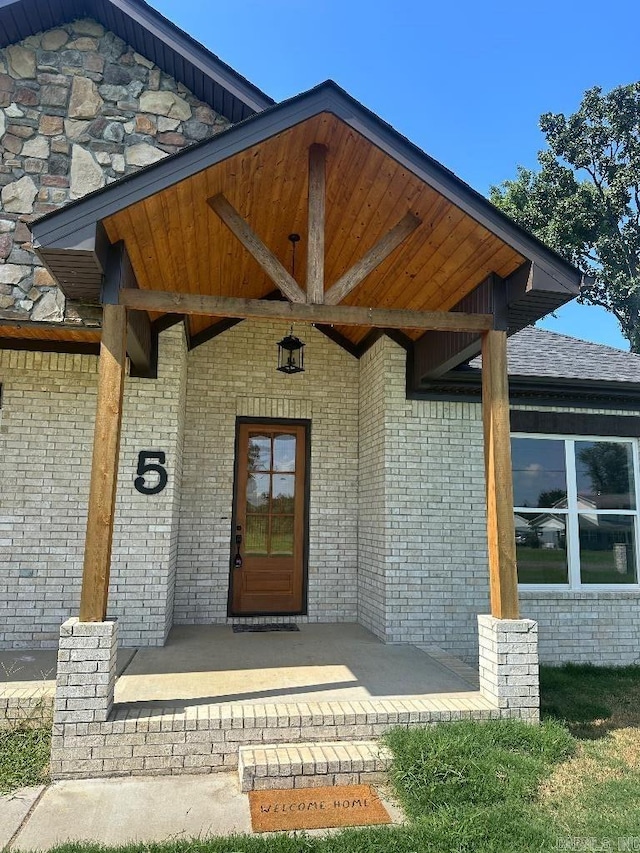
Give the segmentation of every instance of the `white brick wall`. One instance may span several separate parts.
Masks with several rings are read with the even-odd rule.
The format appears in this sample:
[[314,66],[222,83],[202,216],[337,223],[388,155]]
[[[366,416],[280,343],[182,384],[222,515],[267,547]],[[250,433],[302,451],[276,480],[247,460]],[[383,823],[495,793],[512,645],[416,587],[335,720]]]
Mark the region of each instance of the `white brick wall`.
[[246,321],[193,350],[188,357],[182,499],[174,616],[176,623],[205,623],[227,621],[236,416],[311,419],[309,590],[309,621],[356,621],[356,589],[358,486],[358,361],[313,328],[305,326],[294,330],[306,344],[305,373],[289,376],[276,372],[277,343],[289,329],[286,323]]
[[[408,401],[404,399],[405,355],[400,346],[383,338],[361,360],[361,409],[360,413],[361,491],[359,589],[359,621],[390,642],[432,643],[468,661],[476,661],[478,653],[476,616],[489,611],[484,484],[484,465],[481,403],[418,400]],[[636,663],[640,658],[640,592],[554,592],[521,592],[521,614],[539,622],[540,662],[558,663],[569,660],[609,664]],[[613,415],[625,413],[594,409],[594,413]],[[554,407],[554,411],[578,411],[567,407]],[[375,468],[377,454],[385,463]]]
[[[0,382],[4,394],[0,430],[0,647],[55,647],[61,622],[78,612],[96,399],[97,357],[87,356],[16,352],[0,350]],[[163,644],[171,613],[170,602],[177,540],[177,502],[180,492],[180,456],[181,390],[184,384],[184,346],[180,327],[164,332],[160,346],[160,371],[158,380],[133,380],[126,383],[109,609],[109,614],[122,616],[121,638],[127,645]],[[158,449],[166,451],[169,480],[165,491],[155,496],[140,495],[133,486],[139,450]]]
[[385,429],[386,407],[385,374],[385,360],[390,350],[379,340],[360,360],[359,461],[358,585],[358,622],[382,638],[386,637],[386,612],[387,600],[386,583],[388,563],[388,513],[386,501],[386,487],[387,471],[385,455],[386,442]]
[[520,591],[521,613],[539,623],[539,654],[541,663],[557,664],[567,661],[608,665],[640,664],[640,592],[610,592],[580,591]]
[[361,469],[359,591],[359,621],[389,642],[433,643],[469,660],[477,655],[476,615],[488,609],[488,582],[484,496],[484,466],[480,407],[475,404],[405,400],[405,352],[396,344],[384,337],[361,359],[361,400],[360,423]]
[[[236,416],[311,420],[309,615],[303,621],[358,621],[387,641],[436,645],[470,662],[477,658],[476,614],[488,612],[482,425],[480,403],[405,400],[405,353],[384,337],[358,361],[311,327],[296,329],[307,345],[307,372],[290,378],[274,371],[276,343],[288,329],[283,323],[245,322],[187,354],[179,326],[161,335],[160,379],[127,381],[109,613],[120,617],[120,635],[126,645],[162,644],[171,623],[226,621]],[[55,646],[61,622],[78,612],[94,415],[97,361],[96,357],[1,351],[0,366],[3,402],[0,424],[0,647]],[[640,592],[522,592],[522,615],[540,622],[540,661],[575,660],[614,663],[638,661],[640,641]],[[132,487],[139,450],[165,450],[169,475],[168,487],[157,496],[142,496]]]

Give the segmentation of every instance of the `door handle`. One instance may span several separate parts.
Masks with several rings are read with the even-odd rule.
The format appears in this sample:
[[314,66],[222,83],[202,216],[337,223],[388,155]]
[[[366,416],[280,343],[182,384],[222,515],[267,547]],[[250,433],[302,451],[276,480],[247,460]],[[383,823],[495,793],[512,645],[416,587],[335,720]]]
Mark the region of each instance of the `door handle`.
[[241,526],[237,524],[236,529],[235,541],[236,547],[236,554],[234,558],[233,564],[235,569],[241,569],[243,564],[243,560],[240,551],[240,547],[242,543]]

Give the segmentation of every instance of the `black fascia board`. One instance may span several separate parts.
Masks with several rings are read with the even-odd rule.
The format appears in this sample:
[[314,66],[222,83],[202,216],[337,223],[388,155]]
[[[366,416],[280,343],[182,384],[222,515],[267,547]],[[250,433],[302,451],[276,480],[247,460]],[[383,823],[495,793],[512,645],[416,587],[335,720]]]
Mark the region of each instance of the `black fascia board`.
[[[143,0],[0,0],[0,46],[5,47],[26,37],[84,16],[93,18],[144,55],[150,52],[145,48],[151,46],[151,55],[147,56],[166,72],[191,88],[187,81],[180,78],[180,69],[190,66],[195,75],[201,74],[214,85],[220,86],[232,99],[231,108],[224,113],[231,121],[265,109],[275,103],[271,98],[192,37]],[[193,92],[205,102],[210,100],[203,93]],[[168,61],[171,67],[163,67]]]
[[87,238],[98,222],[118,211],[323,112],[333,114],[394,159],[525,257],[539,264],[555,282],[568,301],[578,295],[582,276],[579,270],[509,218],[485,198],[363,106],[332,81],[326,81],[317,87],[258,113],[211,138],[183,150],[40,218],[31,225],[37,247],[62,249],[77,246],[76,235],[83,235]]
[[[534,405],[553,406],[563,405],[583,407],[601,406],[610,408],[640,405],[640,383],[560,377],[538,376],[509,374],[509,394],[512,402],[524,403],[530,400]],[[463,368],[451,372],[430,383],[407,389],[409,399],[443,399],[464,402],[480,402],[482,369],[474,368]]]

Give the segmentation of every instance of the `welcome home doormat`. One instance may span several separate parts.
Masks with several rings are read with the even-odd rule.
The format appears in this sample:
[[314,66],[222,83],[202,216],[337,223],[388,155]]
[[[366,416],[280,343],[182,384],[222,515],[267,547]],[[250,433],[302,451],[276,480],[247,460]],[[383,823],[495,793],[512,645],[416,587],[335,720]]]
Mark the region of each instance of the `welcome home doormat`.
[[258,791],[248,792],[253,832],[283,831],[387,824],[392,822],[388,812],[375,791],[369,785],[329,786],[324,787]]
[[233,633],[254,633],[277,632],[296,632],[300,630],[297,625],[293,623],[284,623],[280,624],[276,623],[268,623],[266,624],[234,624],[232,627]]

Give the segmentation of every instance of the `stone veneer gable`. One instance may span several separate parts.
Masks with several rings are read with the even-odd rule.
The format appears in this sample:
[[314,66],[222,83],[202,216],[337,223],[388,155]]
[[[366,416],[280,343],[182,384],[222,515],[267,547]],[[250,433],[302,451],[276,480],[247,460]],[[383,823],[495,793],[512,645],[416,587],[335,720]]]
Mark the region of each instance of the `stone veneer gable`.
[[45,321],[80,320],[72,305],[65,305],[65,298],[33,251],[29,223],[35,218],[228,127],[230,123],[151,62],[93,20],[77,20],[0,50],[0,142],[2,153],[0,168],[0,319]]

